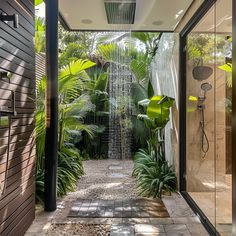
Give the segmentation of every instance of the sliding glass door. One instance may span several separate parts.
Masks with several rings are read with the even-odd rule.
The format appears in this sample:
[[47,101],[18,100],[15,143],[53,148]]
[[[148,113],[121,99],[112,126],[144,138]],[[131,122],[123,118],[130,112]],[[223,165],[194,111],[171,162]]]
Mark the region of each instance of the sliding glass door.
[[231,151],[232,147],[231,139],[232,95],[232,21],[232,0],[218,0],[204,16],[188,35],[186,43],[186,113],[186,191],[210,222],[221,235],[231,235],[232,227],[232,155]]

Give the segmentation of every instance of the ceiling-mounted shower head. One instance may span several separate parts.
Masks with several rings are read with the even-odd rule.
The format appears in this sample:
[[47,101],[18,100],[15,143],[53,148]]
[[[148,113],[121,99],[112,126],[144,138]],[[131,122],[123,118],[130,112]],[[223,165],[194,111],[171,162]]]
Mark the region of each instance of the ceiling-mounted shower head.
[[104,0],[105,8],[108,24],[134,24],[135,15],[136,9],[136,0]]

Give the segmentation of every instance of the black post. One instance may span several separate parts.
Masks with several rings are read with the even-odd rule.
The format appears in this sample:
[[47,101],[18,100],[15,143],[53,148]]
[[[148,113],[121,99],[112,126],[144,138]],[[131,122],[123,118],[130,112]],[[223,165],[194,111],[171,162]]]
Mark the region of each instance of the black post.
[[45,188],[45,211],[53,211],[57,208],[56,204],[57,174],[57,169],[58,132],[58,0],[46,0],[46,55],[47,75],[46,98],[46,128],[45,151],[45,180],[44,184]]
[[232,79],[233,77],[232,84],[232,235],[236,235],[236,157],[236,144],[235,146],[236,140],[236,80],[235,82],[236,76],[236,1],[232,0],[232,41],[233,39],[232,46]]

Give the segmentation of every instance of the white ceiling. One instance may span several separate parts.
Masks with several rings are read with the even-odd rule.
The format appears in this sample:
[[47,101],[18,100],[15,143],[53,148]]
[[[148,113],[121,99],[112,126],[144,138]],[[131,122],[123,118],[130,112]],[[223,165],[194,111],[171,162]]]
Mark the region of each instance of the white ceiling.
[[[98,31],[113,30],[126,30],[149,31],[173,31],[193,1],[194,0],[136,0],[136,8],[135,21],[133,25],[118,25],[108,24],[104,5],[104,0],[59,0],[59,7],[60,13],[71,30],[94,30]],[[125,0],[116,0],[120,2]]]

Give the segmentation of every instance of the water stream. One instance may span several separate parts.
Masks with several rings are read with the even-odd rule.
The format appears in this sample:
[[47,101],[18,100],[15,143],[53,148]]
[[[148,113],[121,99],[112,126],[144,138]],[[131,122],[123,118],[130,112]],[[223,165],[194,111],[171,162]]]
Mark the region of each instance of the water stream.
[[114,53],[113,51],[113,56],[116,60],[110,64],[109,73],[109,99],[110,103],[109,110],[109,144],[108,157],[114,159],[127,159],[131,158],[131,141],[132,135],[131,131],[132,127],[131,122],[132,109],[131,96],[131,92],[132,74],[130,68],[130,64],[131,60],[130,51],[128,48],[123,48],[117,47]]

